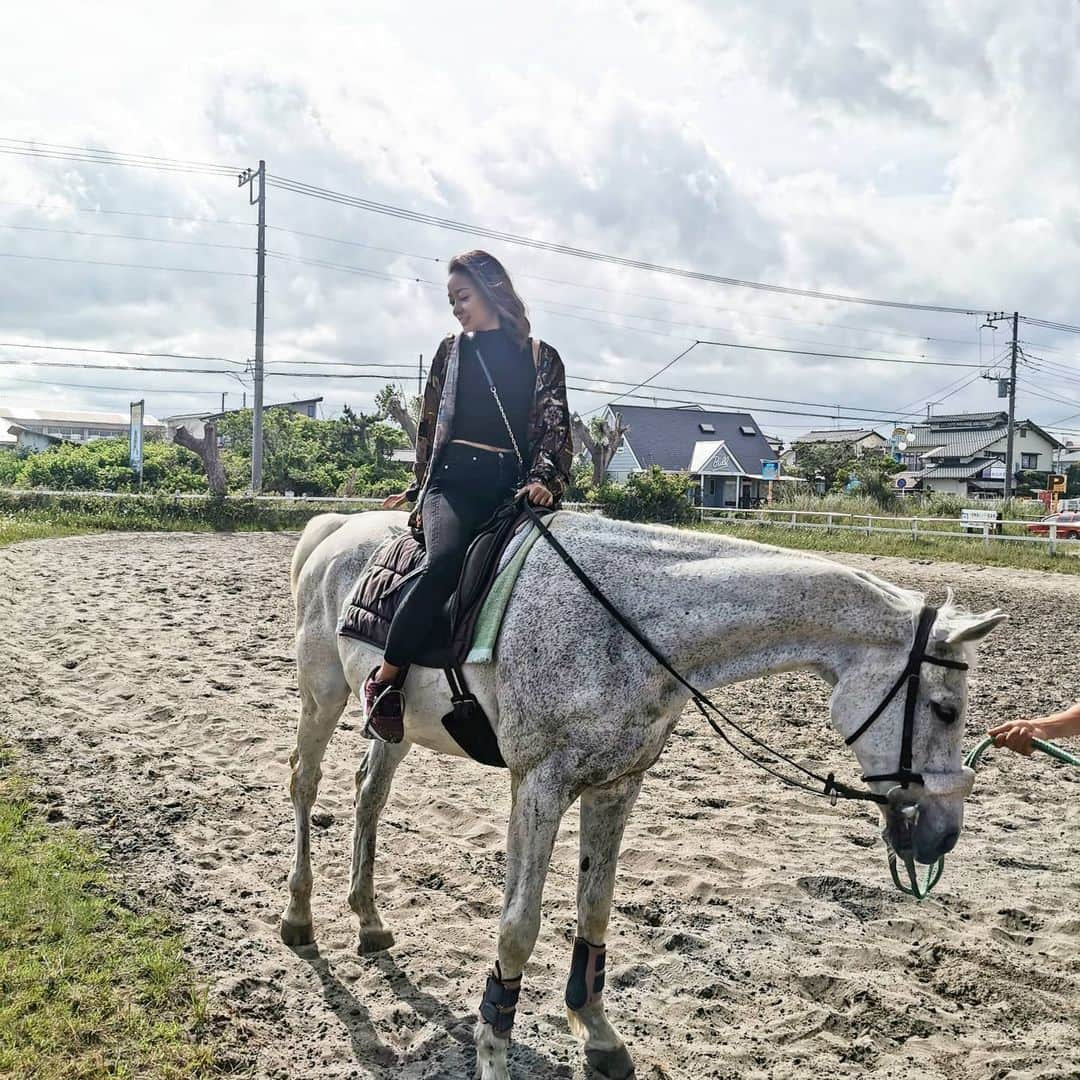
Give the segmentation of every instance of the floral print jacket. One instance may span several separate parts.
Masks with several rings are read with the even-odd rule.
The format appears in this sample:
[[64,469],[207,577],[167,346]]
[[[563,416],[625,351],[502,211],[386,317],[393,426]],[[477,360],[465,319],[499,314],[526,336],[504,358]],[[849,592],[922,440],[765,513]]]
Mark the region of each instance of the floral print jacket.
[[[564,367],[558,352],[546,342],[530,338],[536,373],[535,392],[528,425],[528,450],[524,452],[527,482],[538,481],[550,490],[557,507],[569,482],[572,457],[572,434],[566,392]],[[415,481],[405,494],[415,505],[409,519],[410,526],[418,528],[423,496],[435,462],[450,439],[453,426],[459,365],[460,334],[448,334],[441,342],[432,361],[423,397],[416,442]]]

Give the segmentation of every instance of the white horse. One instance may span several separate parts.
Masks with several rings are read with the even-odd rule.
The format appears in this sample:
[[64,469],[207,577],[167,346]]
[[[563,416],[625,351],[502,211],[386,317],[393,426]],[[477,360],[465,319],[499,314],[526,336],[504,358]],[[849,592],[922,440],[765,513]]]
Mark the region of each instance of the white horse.
[[[507,608],[494,663],[468,665],[467,680],[495,727],[512,783],[504,899],[497,944],[497,980],[490,978],[476,1030],[477,1074],[483,1080],[508,1080],[507,1049],[519,981],[539,931],[542,891],[560,820],[572,803],[580,798],[580,865],[576,944],[567,995],[570,1024],[592,1066],[607,1077],[626,1078],[634,1069],[624,1042],[605,1016],[600,974],[622,834],[646,771],[656,762],[689,696],[586,592],[554,550],[541,537],[526,559]],[[553,533],[614,604],[640,626],[694,686],[705,690],[775,672],[810,668],[832,685],[831,721],[841,736],[853,736],[888,694],[908,662],[924,597],[826,559],[708,533],[621,522],[567,512],[553,518]],[[293,557],[292,584],[297,613],[297,654],[301,712],[290,780],[296,827],[295,861],[281,927],[283,941],[294,946],[312,943],[310,824],[323,755],[345,705],[377,659],[373,647],[336,634],[345,599],[373,549],[406,520],[401,511],[316,516],[306,527]],[[914,708],[913,767],[926,781],[910,789],[918,810],[907,836],[916,860],[930,864],[957,843],[970,781],[963,782],[961,756],[967,675],[962,669],[923,667]],[[373,742],[356,774],[355,826],[349,904],[359,918],[358,951],[386,950],[394,941],[376,910],[373,881],[376,829],[396,768],[414,743],[438,752],[462,755],[441,724],[450,694],[442,671],[413,667],[407,680],[406,740],[397,746]],[[932,624],[927,654],[970,663],[973,644],[1006,617],[996,610],[978,616],[955,610],[950,599]],[[906,696],[900,691],[852,748],[865,775],[890,774],[898,768]],[[899,810],[881,807],[888,829],[900,835]],[[869,786],[884,794],[895,782],[876,782]]]

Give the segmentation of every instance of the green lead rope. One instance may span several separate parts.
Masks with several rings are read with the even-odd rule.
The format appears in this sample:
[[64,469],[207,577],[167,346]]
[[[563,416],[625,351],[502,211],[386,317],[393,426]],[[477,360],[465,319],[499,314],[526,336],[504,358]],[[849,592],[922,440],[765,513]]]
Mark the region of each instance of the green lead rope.
[[[1080,759],[1068,753],[1053,743],[1038,739],[1033,739],[1031,744],[1034,748],[1063,763],[1075,766],[1080,766]],[[986,737],[971,750],[965,758],[964,763],[967,767],[975,768],[985,751],[994,744],[992,737]]]
[[[944,856],[929,867],[920,882],[913,859],[906,859],[904,863],[909,882],[905,884],[900,875],[897,855],[890,850],[888,862],[893,881],[900,891],[921,901],[927,896],[941,878],[944,868]],[[1033,738],[1032,747],[1065,764],[1080,766],[1080,758],[1070,754],[1051,742]],[[976,768],[985,751],[994,745],[993,738],[986,736],[965,756],[964,765],[971,768]]]

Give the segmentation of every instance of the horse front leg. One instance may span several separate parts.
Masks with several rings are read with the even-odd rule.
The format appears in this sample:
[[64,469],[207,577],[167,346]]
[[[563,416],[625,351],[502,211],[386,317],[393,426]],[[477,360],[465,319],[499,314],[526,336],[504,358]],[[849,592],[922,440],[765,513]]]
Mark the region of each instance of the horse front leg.
[[557,770],[552,767],[539,767],[520,779],[512,779],[512,801],[507,838],[507,872],[498,939],[498,960],[488,980],[474,1033],[477,1050],[476,1076],[481,1080],[509,1080],[507,1054],[524,965],[531,954],[539,931],[542,894],[559,824],[572,798]]
[[294,865],[288,881],[290,898],[280,923],[281,938],[288,946],[297,947],[313,944],[314,936],[310,899],[313,881],[310,859],[310,814],[316,798],[321,774],[321,763],[330,739],[347,701],[349,689],[343,675],[339,680],[332,675],[314,685],[305,675],[301,664],[300,673],[301,714],[298,725],[296,746],[290,756],[291,772],[290,791],[295,817],[295,842]]
[[641,787],[642,773],[622,778],[610,786],[586,789],[580,802],[580,849],[577,934],[566,995],[570,1030],[583,1042],[586,1060],[598,1073],[613,1080],[625,1080],[635,1072],[632,1059],[621,1037],[606,1017],[602,995],[606,957],[605,942],[614,888],[617,862],[625,826]]
[[378,819],[385,806],[396,769],[411,747],[410,743],[391,744],[373,741],[356,773],[355,820],[350,887],[347,901],[360,920],[356,949],[361,955],[389,949],[394,943],[393,933],[385,928],[376,908],[373,877]]

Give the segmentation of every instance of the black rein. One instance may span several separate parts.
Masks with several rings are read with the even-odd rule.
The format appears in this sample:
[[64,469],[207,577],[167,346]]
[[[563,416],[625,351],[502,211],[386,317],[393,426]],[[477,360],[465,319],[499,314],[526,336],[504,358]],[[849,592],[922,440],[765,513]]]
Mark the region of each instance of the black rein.
[[[888,805],[888,797],[869,790],[857,789],[837,780],[832,772],[825,777],[805,767],[767,744],[727,716],[673,667],[666,657],[628,616],[619,611],[594,583],[553,535],[524,497],[522,502],[532,522],[592,596],[660,665],[669,675],[690,692],[693,702],[716,733],[741,756],[788,785],[831,800],[835,804],[837,798]],[[907,691],[899,770],[893,773],[861,777],[864,782],[896,780],[905,788],[911,783],[922,783],[922,775],[911,771],[914,724],[922,663],[966,671],[968,664],[928,655],[925,651],[931,628],[937,615],[937,609],[926,605],[921,613],[913,645],[903,672],[874,713],[845,742],[849,746],[866,732],[907,682]],[[711,714],[715,715],[754,745],[822,785],[820,790],[775,770],[734,743]]]

